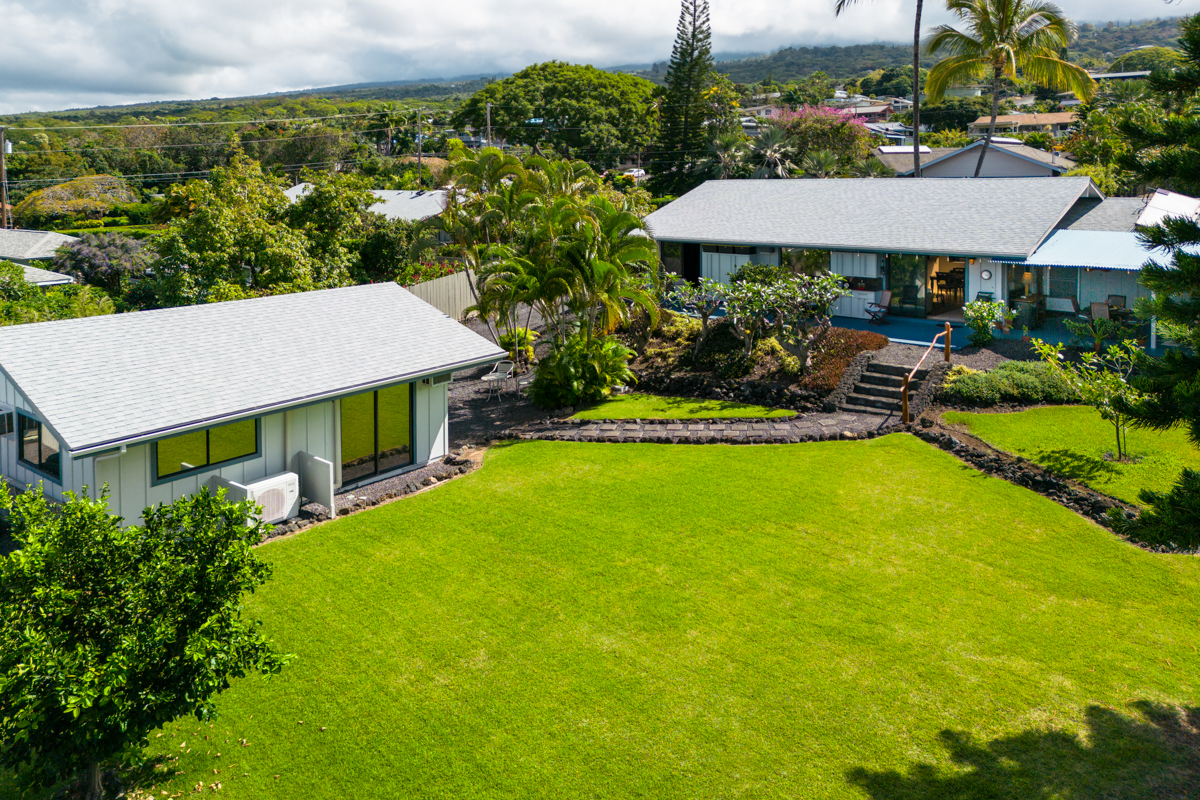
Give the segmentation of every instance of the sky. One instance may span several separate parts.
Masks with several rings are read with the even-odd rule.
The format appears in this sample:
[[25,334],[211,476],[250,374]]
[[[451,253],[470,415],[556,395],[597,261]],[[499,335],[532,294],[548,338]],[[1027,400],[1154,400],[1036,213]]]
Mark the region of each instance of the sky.
[[[532,63],[552,59],[607,66],[663,60],[669,56],[679,12],[677,0],[218,0],[0,0],[5,59],[0,71],[0,113],[87,107],[159,100],[241,96],[352,83],[510,73]],[[865,0],[835,19],[831,0],[709,0],[715,52],[767,52],[786,46],[911,41],[914,0]],[[1200,10],[1199,0],[1058,0],[1066,14],[1079,22],[1176,16]],[[927,0],[925,20],[931,25],[947,20],[938,0]]]

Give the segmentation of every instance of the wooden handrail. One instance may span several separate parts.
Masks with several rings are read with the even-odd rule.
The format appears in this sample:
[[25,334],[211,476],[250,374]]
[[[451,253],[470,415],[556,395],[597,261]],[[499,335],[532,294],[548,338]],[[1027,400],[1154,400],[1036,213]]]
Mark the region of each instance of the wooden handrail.
[[951,324],[946,322],[944,331],[936,335],[928,348],[916,365],[904,378],[903,382],[901,403],[902,407],[902,422],[907,423],[911,422],[909,411],[909,385],[911,380],[937,344],[938,339],[944,336],[944,362],[951,362]]

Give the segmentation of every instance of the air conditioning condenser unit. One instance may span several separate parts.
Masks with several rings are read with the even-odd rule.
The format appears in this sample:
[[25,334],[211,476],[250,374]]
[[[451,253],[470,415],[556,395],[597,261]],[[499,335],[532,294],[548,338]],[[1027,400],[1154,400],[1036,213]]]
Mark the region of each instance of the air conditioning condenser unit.
[[270,523],[280,522],[297,515],[300,509],[300,491],[298,474],[291,472],[285,472],[264,478],[254,483],[246,485],[247,497],[262,508],[261,518],[263,522]]

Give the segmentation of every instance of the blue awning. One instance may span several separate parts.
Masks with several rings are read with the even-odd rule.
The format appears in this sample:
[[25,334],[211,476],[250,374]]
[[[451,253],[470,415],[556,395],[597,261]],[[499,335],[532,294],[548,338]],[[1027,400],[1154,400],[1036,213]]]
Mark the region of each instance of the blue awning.
[[1164,264],[1167,259],[1142,245],[1136,232],[1124,232],[1075,230],[1057,230],[1041,244],[1028,259],[992,258],[993,261],[1033,267],[1064,267],[1137,271],[1153,258]]

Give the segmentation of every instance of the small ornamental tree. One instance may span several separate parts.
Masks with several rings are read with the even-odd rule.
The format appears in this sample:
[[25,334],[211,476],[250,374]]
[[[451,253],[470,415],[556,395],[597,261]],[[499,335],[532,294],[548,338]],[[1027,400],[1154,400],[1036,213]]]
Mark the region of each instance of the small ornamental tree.
[[250,502],[230,503],[203,490],[200,494],[146,510],[144,527],[121,527],[121,519],[109,513],[106,500],[68,494],[65,504],[52,506],[38,490],[12,498],[0,492],[0,508],[8,511],[18,549],[0,561],[0,764],[31,787],[43,787],[84,774],[88,800],[101,798],[103,766],[146,745],[151,731],[186,714],[205,720],[214,715],[214,697],[247,672],[276,673],[288,658],[275,654],[255,622],[244,617],[243,597],[266,581],[270,569],[251,549],[265,532]]
[[1048,343],[1034,338],[1032,345],[1051,369],[1065,381],[1084,403],[1097,409],[1103,419],[1113,425],[1116,443],[1116,461],[1123,461],[1126,456],[1126,436],[1132,417],[1124,410],[1140,401],[1143,394],[1128,382],[1140,350],[1135,342],[1127,340],[1110,346],[1102,353],[1084,353],[1078,365],[1064,360],[1062,345]]
[[120,297],[128,287],[130,281],[142,277],[150,264],[152,254],[142,242],[122,234],[121,233],[83,233],[78,240],[60,249],[53,261],[54,269],[75,277],[84,282],[101,287],[114,297]]
[[701,328],[693,347],[693,355],[699,353],[710,331],[709,321],[715,312],[724,308],[726,303],[723,293],[724,285],[710,278],[701,278],[696,284],[684,280],[668,293],[668,300],[677,304],[682,310],[695,314],[700,320]]

